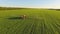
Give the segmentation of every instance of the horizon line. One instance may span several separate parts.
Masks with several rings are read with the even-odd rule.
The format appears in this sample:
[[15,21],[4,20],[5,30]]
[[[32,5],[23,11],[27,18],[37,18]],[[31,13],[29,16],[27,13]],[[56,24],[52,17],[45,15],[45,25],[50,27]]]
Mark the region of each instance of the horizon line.
[[18,6],[0,6],[1,7],[13,8],[32,8],[43,9],[60,9],[60,8],[52,7],[30,7]]

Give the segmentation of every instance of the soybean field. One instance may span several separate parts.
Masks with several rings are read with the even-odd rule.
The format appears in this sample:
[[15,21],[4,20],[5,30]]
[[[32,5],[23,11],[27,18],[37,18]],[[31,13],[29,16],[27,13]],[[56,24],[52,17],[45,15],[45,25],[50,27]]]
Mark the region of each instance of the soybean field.
[[[20,9],[18,10],[0,10],[0,34],[60,34],[60,11],[53,10],[43,9]],[[18,17],[21,15],[26,15],[27,18],[25,19],[9,19],[7,18]]]

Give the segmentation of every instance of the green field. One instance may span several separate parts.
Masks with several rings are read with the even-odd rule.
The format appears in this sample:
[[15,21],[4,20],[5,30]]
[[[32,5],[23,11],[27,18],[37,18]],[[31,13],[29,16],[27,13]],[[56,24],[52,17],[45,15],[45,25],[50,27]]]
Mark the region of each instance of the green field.
[[[0,10],[0,34],[60,34],[60,11],[53,10],[41,9],[21,9],[19,10]],[[23,20],[24,19],[20,20],[22,19],[7,19],[13,17],[17,17],[21,15],[27,15],[27,18]]]

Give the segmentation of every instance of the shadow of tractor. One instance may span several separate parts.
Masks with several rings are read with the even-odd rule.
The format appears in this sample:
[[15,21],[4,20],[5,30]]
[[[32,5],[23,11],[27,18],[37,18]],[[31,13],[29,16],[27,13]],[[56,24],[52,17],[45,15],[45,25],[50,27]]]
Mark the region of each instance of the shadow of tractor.
[[10,19],[25,19],[21,17],[9,17],[11,18],[7,18]]
[[13,17],[7,18],[10,19],[26,19],[26,15],[21,15],[23,16]]

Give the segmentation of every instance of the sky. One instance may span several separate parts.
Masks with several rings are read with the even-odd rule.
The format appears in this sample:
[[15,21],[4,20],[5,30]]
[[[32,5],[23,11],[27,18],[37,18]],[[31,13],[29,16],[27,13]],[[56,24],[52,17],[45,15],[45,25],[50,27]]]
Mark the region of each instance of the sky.
[[0,0],[0,6],[5,7],[22,7],[35,8],[60,8],[60,0]]

